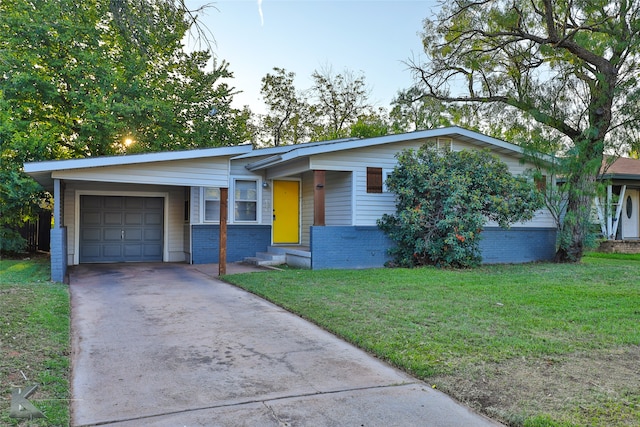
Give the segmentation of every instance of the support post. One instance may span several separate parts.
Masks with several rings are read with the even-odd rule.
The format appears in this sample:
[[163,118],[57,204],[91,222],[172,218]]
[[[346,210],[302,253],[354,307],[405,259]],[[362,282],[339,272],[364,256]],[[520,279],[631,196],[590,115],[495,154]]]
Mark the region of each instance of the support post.
[[325,226],[325,170],[314,170],[314,217],[313,226]]
[[612,228],[610,232],[610,240],[615,240],[615,237],[620,217],[622,211],[622,207],[624,203],[624,199],[626,190],[626,185],[622,185],[621,189],[615,215],[613,222]]
[[228,188],[220,188],[220,230],[219,253],[219,270],[218,274],[222,275],[226,274],[226,263],[227,241],[227,223],[228,201]]
[[612,232],[612,210],[613,204],[612,189],[612,185],[609,184],[607,187],[607,197],[605,215],[606,213],[607,229],[607,238],[611,240],[613,239]]
[[54,225],[50,232],[50,249],[51,279],[56,282],[64,282],[67,270],[67,244],[66,227],[64,227],[63,220],[64,189],[61,180],[56,178],[54,181],[54,208],[53,212],[54,218]]

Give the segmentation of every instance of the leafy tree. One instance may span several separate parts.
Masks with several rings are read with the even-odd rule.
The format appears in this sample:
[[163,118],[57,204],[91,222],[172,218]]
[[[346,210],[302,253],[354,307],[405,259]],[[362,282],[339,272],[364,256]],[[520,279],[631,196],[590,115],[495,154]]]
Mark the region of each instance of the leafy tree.
[[[238,144],[249,138],[245,123],[250,112],[231,109],[230,104],[235,90],[221,80],[232,77],[226,62],[214,63],[212,71],[203,71],[211,56],[205,51],[184,52],[182,41],[193,22],[180,3],[164,0],[113,0],[109,2],[57,0],[1,0],[0,7],[0,120],[0,148],[3,207],[22,212],[32,211],[26,204],[39,198],[36,189],[21,172],[22,162],[210,146]],[[3,212],[3,228],[10,222],[16,228],[24,215],[7,215]],[[214,108],[218,111],[215,115],[207,115]],[[130,146],[124,145],[125,141],[135,142]]]
[[432,265],[447,267],[470,267],[478,265],[481,261],[479,246],[482,230],[487,221],[494,221],[504,228],[515,222],[530,220],[542,204],[542,196],[525,178],[513,176],[501,160],[487,151],[471,151],[449,152],[437,150],[428,144],[417,150],[406,150],[398,154],[398,164],[386,182],[388,188],[396,194],[396,213],[392,215],[385,214],[378,222],[379,227],[398,245],[390,251],[395,259],[394,264],[405,267]]
[[362,114],[357,118],[356,122],[351,125],[349,136],[351,137],[368,138],[382,136],[389,134],[390,128],[390,124],[384,108],[381,108],[377,111],[372,111],[367,114]]
[[310,117],[309,106],[305,96],[296,90],[294,84],[295,73],[276,67],[273,74],[268,73],[262,80],[261,93],[267,107],[267,113],[262,119],[261,130],[268,135],[265,142],[271,145],[278,146],[282,144],[297,144],[305,141],[309,133],[309,125],[308,121]]
[[590,206],[595,192],[597,175],[603,160],[603,153],[610,147],[628,143],[639,123],[640,117],[638,113],[640,89],[638,82],[640,39],[640,3],[626,0],[534,0],[523,2],[504,0],[454,0],[444,5],[436,20],[425,20],[423,40],[429,63],[412,65],[429,96],[443,101],[480,103],[484,105],[499,104],[505,109],[514,109],[563,138],[562,171],[567,183],[567,207],[561,229],[556,260],[562,262],[578,261],[582,256],[588,231]]
[[396,133],[408,132],[417,130],[430,129],[450,125],[451,121],[445,104],[438,100],[425,96],[424,91],[416,85],[408,89],[399,91],[396,97],[392,100],[391,104],[392,108],[390,114],[392,122],[392,128]]
[[309,91],[311,95],[311,111],[317,121],[312,138],[317,139],[332,139],[346,137],[349,133],[349,127],[363,114],[370,112],[371,106],[368,101],[368,91],[366,87],[365,78],[362,74],[357,76],[349,70],[336,74],[329,68],[322,71],[314,71],[312,77],[314,84]]

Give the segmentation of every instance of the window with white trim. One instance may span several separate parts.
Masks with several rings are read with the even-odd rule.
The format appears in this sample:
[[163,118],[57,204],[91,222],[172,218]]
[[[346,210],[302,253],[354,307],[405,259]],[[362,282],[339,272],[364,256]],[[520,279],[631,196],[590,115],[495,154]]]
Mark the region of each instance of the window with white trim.
[[204,222],[220,222],[220,188],[206,187],[208,188],[204,188]]
[[234,185],[234,220],[237,222],[254,222],[258,220],[257,214],[258,198],[258,180],[248,180],[236,179]]
[[390,192],[390,191],[387,186],[387,179],[393,174],[394,170],[392,169],[383,169],[383,192]]

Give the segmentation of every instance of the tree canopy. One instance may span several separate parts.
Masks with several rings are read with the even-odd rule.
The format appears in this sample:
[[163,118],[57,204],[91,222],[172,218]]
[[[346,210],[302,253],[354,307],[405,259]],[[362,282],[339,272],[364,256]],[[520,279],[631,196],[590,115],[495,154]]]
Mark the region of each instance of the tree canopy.
[[316,70],[311,75],[313,83],[311,87],[299,90],[294,85],[295,73],[276,67],[262,79],[261,94],[267,107],[267,113],[258,119],[258,144],[265,145],[295,144],[312,140],[321,140],[334,139],[352,136],[380,135],[388,133],[388,119],[383,109],[377,110],[370,104],[364,74],[357,75],[347,69],[335,74],[329,66],[320,71]]
[[[1,217],[12,218],[16,202],[35,200],[33,187],[20,172],[24,161],[48,160],[238,144],[251,138],[245,126],[250,112],[231,108],[234,91],[224,80],[233,77],[226,62],[213,60],[207,51],[186,51],[183,40],[194,21],[182,3],[165,0],[113,0],[109,2],[57,0],[3,0],[0,4],[0,154]],[[31,208],[25,205],[20,211],[27,216]]]
[[445,4],[436,18],[424,20],[423,42],[428,58],[424,64],[413,63],[412,67],[428,96],[441,101],[475,103],[491,106],[500,105],[505,113],[515,110],[524,117],[525,125],[536,133],[536,127],[546,128],[541,133],[551,133],[552,151],[559,140],[563,143],[561,151],[562,171],[567,183],[567,208],[560,232],[561,237],[556,259],[560,261],[576,261],[581,258],[587,234],[590,206],[596,187],[595,182],[606,150],[638,144],[636,131],[640,123],[638,74],[640,70],[640,3],[623,0],[529,0],[521,2],[506,0],[454,0]]

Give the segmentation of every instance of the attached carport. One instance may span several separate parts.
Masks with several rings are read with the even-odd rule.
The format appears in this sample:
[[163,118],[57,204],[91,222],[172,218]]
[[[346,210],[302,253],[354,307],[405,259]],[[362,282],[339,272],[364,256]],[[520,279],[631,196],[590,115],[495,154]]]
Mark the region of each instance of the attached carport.
[[189,204],[191,187],[229,187],[229,158],[251,151],[251,145],[183,151],[25,163],[24,170],[54,196],[53,227],[51,231],[51,273],[53,281],[65,281],[67,266],[83,263],[130,262],[188,262],[190,254]]

